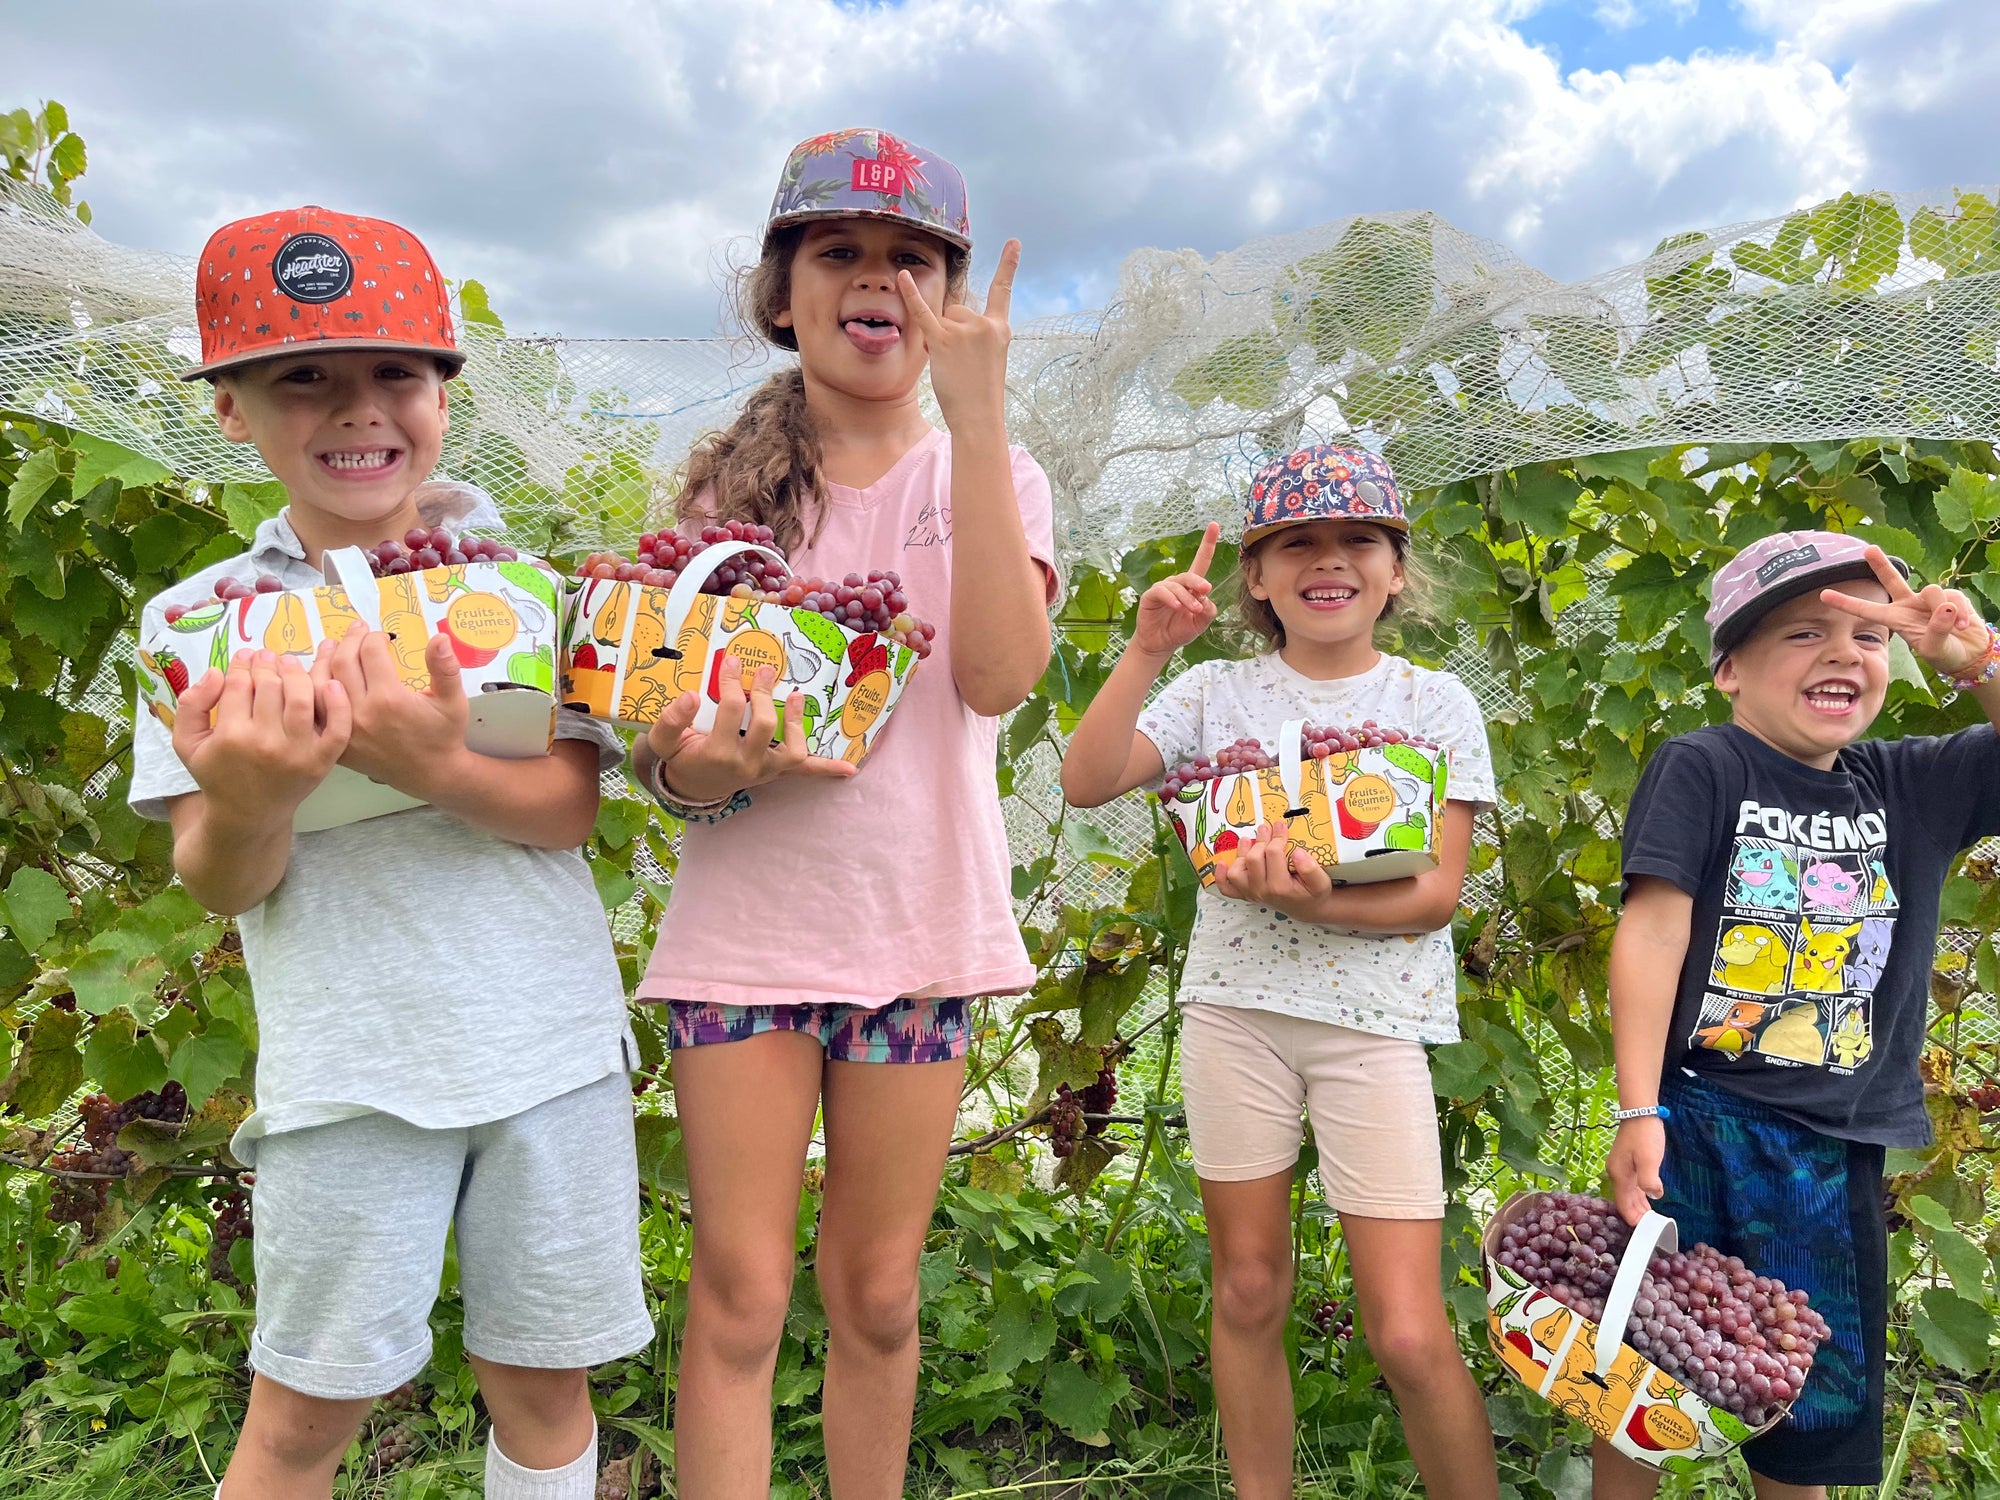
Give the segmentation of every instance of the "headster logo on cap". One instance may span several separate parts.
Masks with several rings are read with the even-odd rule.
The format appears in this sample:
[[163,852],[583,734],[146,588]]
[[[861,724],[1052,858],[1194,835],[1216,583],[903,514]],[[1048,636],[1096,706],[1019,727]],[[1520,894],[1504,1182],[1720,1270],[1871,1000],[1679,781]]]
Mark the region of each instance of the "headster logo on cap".
[[1760,585],[1768,585],[1777,578],[1799,566],[1820,561],[1821,554],[1817,547],[1811,544],[1805,544],[1772,557],[1759,566],[1755,575]]
[[901,197],[905,186],[905,173],[901,162],[883,159],[872,160],[857,156],[851,162],[851,186],[854,190],[879,193],[893,197]]
[[272,262],[274,280],[279,289],[295,301],[311,304],[331,302],[345,295],[352,285],[354,265],[345,250],[327,235],[309,232],[293,235],[281,245]]

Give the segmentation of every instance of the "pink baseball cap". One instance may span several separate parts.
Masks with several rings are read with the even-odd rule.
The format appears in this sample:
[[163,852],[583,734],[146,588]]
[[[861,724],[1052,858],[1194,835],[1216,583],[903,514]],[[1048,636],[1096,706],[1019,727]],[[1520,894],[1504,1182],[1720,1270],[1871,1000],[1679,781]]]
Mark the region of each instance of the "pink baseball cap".
[[[1864,537],[1820,531],[1778,532],[1746,547],[1714,574],[1711,586],[1711,603],[1704,617],[1711,631],[1711,668],[1746,640],[1756,624],[1780,605],[1835,583],[1876,577],[1865,555],[1871,543]],[[1903,560],[1890,556],[1890,563],[1907,579],[1911,570]]]

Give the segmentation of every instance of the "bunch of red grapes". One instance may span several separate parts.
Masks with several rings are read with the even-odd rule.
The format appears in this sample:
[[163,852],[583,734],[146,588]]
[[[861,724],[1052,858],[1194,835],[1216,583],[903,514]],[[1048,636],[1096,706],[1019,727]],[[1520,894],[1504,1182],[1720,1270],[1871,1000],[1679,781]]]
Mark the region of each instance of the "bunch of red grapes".
[[[1799,1393],[1829,1329],[1804,1292],[1752,1272],[1740,1259],[1700,1243],[1687,1250],[1654,1254],[1639,1287],[1624,1338],[1639,1353],[1712,1404],[1734,1413],[1752,1428],[1760,1428]],[[1630,1230],[1611,1203],[1586,1194],[1539,1194],[1503,1232],[1498,1261],[1588,1320],[1599,1321]]]
[[[930,653],[936,629],[910,612],[900,575],[891,569],[849,574],[839,581],[794,577],[783,562],[755,554],[728,562],[705,574],[700,592],[749,599],[788,608],[808,608],[832,622],[858,632],[877,632],[923,657]],[[711,546],[733,543],[771,544],[772,528],[732,520],[705,527],[693,538],[670,530],[641,535],[635,560],[614,552],[591,552],[578,567],[577,576],[585,579],[618,581],[670,589],[692,561]]]
[[380,1478],[402,1467],[415,1453],[417,1446],[417,1432],[410,1424],[398,1424],[388,1429],[376,1442],[365,1462],[364,1471],[369,1477]]
[[1056,1156],[1064,1158],[1072,1156],[1081,1137],[1103,1135],[1107,1122],[1101,1117],[1109,1114],[1116,1101],[1117,1087],[1114,1067],[1106,1062],[1095,1079],[1079,1093],[1066,1083],[1058,1085],[1055,1096],[1050,1102],[1048,1123],[1052,1148]]
[[[1107,1062],[1101,1069],[1095,1081],[1084,1089],[1079,1097],[1085,1116],[1106,1116],[1113,1110],[1117,1096],[1117,1085],[1114,1067]],[[1100,1118],[1086,1120],[1086,1134],[1102,1135],[1107,1122]]]
[[[518,551],[488,538],[454,537],[442,528],[411,528],[400,542],[388,539],[363,552],[375,577],[392,576],[456,563],[518,561]],[[250,597],[257,594],[283,592],[288,586],[273,574],[260,574],[252,580],[227,575],[214,579],[212,596],[192,604],[168,606],[164,612],[168,624],[175,622],[190,610]]]
[[1353,1320],[1352,1302],[1337,1302],[1331,1299],[1324,1299],[1315,1305],[1310,1315],[1312,1323],[1323,1334],[1343,1342],[1351,1336]]
[[118,1145],[118,1134],[128,1125],[142,1118],[176,1126],[185,1121],[189,1104],[182,1084],[170,1081],[161,1090],[142,1093],[120,1103],[102,1092],[85,1097],[78,1106],[84,1144],[52,1153],[46,1164],[55,1171],[91,1174],[85,1179],[59,1179],[52,1195],[49,1215],[54,1222],[78,1224],[88,1236],[108,1199],[108,1179],[127,1176],[135,1156]]
[[2000,1108],[2000,1084],[1987,1083],[1975,1086],[1968,1090],[1966,1096],[1969,1102],[1982,1113],[1990,1113]]
[[[1276,766],[1276,758],[1264,750],[1261,741],[1244,737],[1230,743],[1211,755],[1198,755],[1169,769],[1162,791],[1170,799],[1191,783],[1212,781],[1230,775]],[[1368,719],[1357,729],[1338,729],[1307,725],[1301,730],[1301,757],[1323,759],[1337,753],[1346,753],[1393,744],[1407,744],[1419,749],[1432,750],[1439,748],[1427,739],[1392,729],[1384,730]]]
[[515,549],[486,538],[462,537],[455,539],[443,528],[414,527],[407,532],[401,542],[387,539],[366,552],[371,570],[377,577],[396,575],[443,566],[482,562],[517,561],[518,553]]
[[[217,1205],[207,1265],[211,1278],[234,1285],[238,1282],[231,1265],[231,1250],[237,1241],[255,1238],[250,1196],[241,1186],[227,1193]],[[247,1177],[242,1180],[247,1184],[252,1180]]]
[[1083,1132],[1083,1105],[1081,1097],[1073,1092],[1068,1083],[1059,1084],[1049,1107],[1048,1125],[1052,1149],[1057,1157],[1066,1158],[1072,1155]]

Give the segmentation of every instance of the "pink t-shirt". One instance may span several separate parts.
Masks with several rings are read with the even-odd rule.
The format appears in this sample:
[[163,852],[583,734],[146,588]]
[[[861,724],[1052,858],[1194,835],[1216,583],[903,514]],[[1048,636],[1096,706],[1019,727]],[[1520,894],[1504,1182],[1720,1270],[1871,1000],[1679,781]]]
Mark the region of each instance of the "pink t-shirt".
[[[900,573],[914,613],[938,626],[933,654],[919,665],[862,769],[848,781],[785,780],[752,789],[749,806],[715,823],[687,826],[674,886],[638,996],[732,1005],[819,1003],[879,1007],[899,997],[997,994],[1024,990],[1036,977],[1019,934],[1010,892],[1010,859],[995,778],[996,721],[970,710],[959,694],[951,668],[951,448],[947,432],[933,429],[867,490],[830,484],[825,523],[816,541],[790,556],[793,572],[826,576],[883,567]],[[1058,598],[1049,483],[1034,459],[1014,448],[1012,478],[1030,552],[1045,568],[1050,602]]]

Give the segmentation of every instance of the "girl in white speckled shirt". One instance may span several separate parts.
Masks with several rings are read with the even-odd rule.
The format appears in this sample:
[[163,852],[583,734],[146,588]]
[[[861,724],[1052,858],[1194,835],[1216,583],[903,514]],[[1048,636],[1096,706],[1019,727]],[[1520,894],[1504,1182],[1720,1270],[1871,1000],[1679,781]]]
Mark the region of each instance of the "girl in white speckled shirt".
[[1293,1494],[1293,1407],[1283,1338],[1292,1305],[1291,1183],[1307,1114],[1313,1122],[1324,1196],[1339,1215],[1368,1346],[1392,1386],[1427,1494],[1458,1500],[1498,1495],[1490,1426],[1479,1391],[1459,1354],[1441,1293],[1443,1170],[1426,1046],[1458,1039],[1452,933],[1476,815],[1495,795],[1483,719],[1460,681],[1375,649],[1374,630],[1409,585],[1407,520],[1389,465],[1371,452],[1316,445],[1264,467],[1252,481],[1242,539],[1243,618],[1272,648],[1248,660],[1208,660],[1182,673],[1147,706],[1144,699],[1175,652],[1200,636],[1217,616],[1206,574],[1220,530],[1210,526],[1188,572],[1158,582],[1143,595],[1133,639],[1079,725],[1062,768],[1066,799],[1092,807],[1139,785],[1158,790],[1169,773],[1244,738],[1274,749],[1279,726],[1294,718],[1333,728],[1372,722],[1450,751],[1450,800],[1436,832],[1437,869],[1401,879],[1337,888],[1310,852],[1288,846],[1284,824],[1260,828],[1200,895],[1182,986],[1182,1085],[1214,1263],[1213,1373],[1232,1475],[1242,1500],[1273,1500]]

